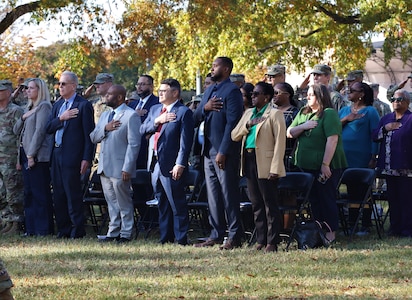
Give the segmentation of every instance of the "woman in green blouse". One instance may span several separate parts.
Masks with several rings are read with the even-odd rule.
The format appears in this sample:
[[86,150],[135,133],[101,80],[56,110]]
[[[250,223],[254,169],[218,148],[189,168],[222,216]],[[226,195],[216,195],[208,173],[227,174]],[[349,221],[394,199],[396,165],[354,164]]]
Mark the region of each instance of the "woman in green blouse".
[[307,98],[307,105],[303,107],[287,130],[287,136],[291,138],[297,138],[298,142],[296,150],[294,154],[294,164],[306,172],[312,173],[316,178],[309,197],[314,218],[319,221],[324,221],[328,223],[333,232],[327,233],[327,238],[332,242],[335,238],[335,232],[338,228],[339,220],[338,209],[336,203],[336,188],[343,170],[347,165],[341,138],[342,128],[338,114],[333,108],[331,101],[330,94],[326,86],[315,84],[309,88]]

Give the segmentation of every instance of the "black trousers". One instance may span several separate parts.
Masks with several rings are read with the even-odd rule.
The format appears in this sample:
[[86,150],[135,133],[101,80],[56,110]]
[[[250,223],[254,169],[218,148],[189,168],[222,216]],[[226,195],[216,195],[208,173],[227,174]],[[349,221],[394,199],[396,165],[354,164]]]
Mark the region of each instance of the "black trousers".
[[280,242],[279,235],[282,224],[277,191],[277,180],[269,180],[266,178],[258,178],[256,159],[255,151],[249,152],[245,150],[244,152],[245,164],[244,172],[247,179],[247,184],[250,198],[253,210],[258,244],[269,245],[276,245]]

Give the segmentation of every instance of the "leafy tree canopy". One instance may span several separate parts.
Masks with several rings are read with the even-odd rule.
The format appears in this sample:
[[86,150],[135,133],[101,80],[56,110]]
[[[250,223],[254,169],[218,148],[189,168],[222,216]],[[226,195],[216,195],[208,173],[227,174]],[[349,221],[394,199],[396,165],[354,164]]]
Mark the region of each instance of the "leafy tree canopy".
[[[31,11],[31,23],[57,18],[66,30],[82,30],[84,38],[71,45],[72,49],[63,49],[59,52],[57,61],[53,62],[55,73],[67,67],[83,74],[101,69],[114,68],[121,74],[121,70],[127,70],[126,74],[139,74],[149,72],[155,77],[157,82],[167,77],[177,77],[185,88],[193,88],[197,69],[203,74],[207,73],[215,56],[229,56],[234,60],[235,66],[234,72],[243,72],[251,82],[261,79],[268,65],[280,62],[286,64],[289,70],[304,71],[305,67],[320,63],[328,63],[341,76],[350,70],[363,68],[366,58],[371,54],[371,38],[379,33],[385,37],[384,50],[386,63],[400,48],[402,60],[406,61],[412,55],[412,1],[408,0],[268,0],[223,0],[219,1],[201,0],[131,0],[126,3],[126,9],[121,21],[113,32],[102,32],[101,25],[110,18],[110,11],[104,10],[99,0],[38,0],[19,6],[15,0],[8,0],[0,18],[0,33],[4,32],[20,16]],[[92,47],[103,46],[106,41],[112,48],[105,50],[104,58]],[[116,0],[107,0],[116,10]],[[85,58],[98,61],[77,61]],[[81,55],[73,52],[84,51]]]

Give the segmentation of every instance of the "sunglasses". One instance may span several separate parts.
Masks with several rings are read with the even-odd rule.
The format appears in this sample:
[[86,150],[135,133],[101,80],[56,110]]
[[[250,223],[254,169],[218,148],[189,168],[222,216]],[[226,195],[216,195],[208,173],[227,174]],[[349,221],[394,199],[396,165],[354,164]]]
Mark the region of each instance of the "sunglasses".
[[274,96],[275,95],[290,94],[288,92],[280,91],[275,90],[274,92]]
[[59,86],[65,86],[69,84],[73,84],[72,83],[66,82],[58,82]]
[[260,95],[264,95],[264,93],[260,92],[259,92],[253,91],[255,92],[251,92],[250,94],[252,97],[256,97]]
[[396,102],[401,102],[405,100],[406,99],[404,99],[401,97],[391,97],[390,100],[391,103]]

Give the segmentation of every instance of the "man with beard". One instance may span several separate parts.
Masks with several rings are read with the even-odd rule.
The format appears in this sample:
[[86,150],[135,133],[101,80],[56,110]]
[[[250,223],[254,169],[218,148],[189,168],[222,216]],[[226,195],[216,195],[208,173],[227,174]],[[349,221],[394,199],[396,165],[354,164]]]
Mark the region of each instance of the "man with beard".
[[[136,110],[137,113],[140,117],[141,125],[147,117],[149,111],[152,106],[159,103],[159,98],[154,95],[153,94],[154,85],[153,87],[154,80],[152,76],[144,74],[140,76],[136,85],[136,91],[140,99],[129,102],[128,106]],[[147,169],[148,153],[148,138],[144,135],[142,135],[141,140],[141,145],[136,165],[136,169]]]
[[113,109],[103,113],[95,129],[90,135],[91,141],[96,144],[101,142],[101,152],[97,172],[100,176],[103,190],[106,201],[108,205],[110,221],[108,231],[106,237],[100,241],[115,241],[116,239],[119,244],[131,241],[134,219],[133,217],[134,209],[132,198],[130,194],[131,186],[131,178],[136,176],[135,167],[140,145],[140,119],[136,112],[125,104],[126,90],[122,85],[114,85],[107,91],[106,102],[107,106]]
[[239,88],[230,81],[229,77],[233,68],[233,61],[227,57],[219,57],[214,60],[211,70],[212,79],[217,83],[206,89],[201,102],[194,114],[194,118],[197,125],[204,121],[204,140],[203,149],[205,176],[210,214],[209,221],[212,228],[211,234],[205,242],[196,244],[195,247],[210,247],[222,242],[228,228],[228,241],[220,248],[229,250],[240,246],[242,231],[240,220],[239,187],[240,143],[231,140],[231,132],[240,119],[243,113],[243,99]]

